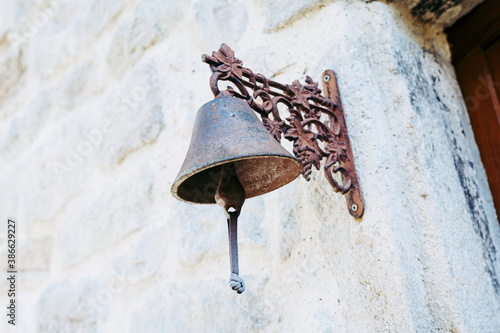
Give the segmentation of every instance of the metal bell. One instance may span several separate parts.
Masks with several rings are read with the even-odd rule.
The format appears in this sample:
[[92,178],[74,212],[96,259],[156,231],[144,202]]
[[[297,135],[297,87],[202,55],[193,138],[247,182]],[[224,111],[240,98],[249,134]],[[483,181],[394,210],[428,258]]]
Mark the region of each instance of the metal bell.
[[228,224],[231,275],[229,283],[232,289],[241,294],[245,289],[244,281],[239,277],[237,236],[237,219],[245,199],[261,195],[274,190],[292,181],[299,176],[302,170],[302,164],[280,145],[267,131],[254,112],[244,100],[234,97],[220,97],[205,104],[198,110],[188,153],[171,190],[174,197],[182,201],[201,204],[218,204],[223,208]]
[[197,113],[189,149],[187,155],[179,173],[172,187],[172,193],[174,197],[182,201],[200,204],[215,204],[215,194],[221,175],[221,165],[234,162],[237,176],[245,191],[246,199],[270,192],[296,179],[302,171],[302,165],[269,134],[254,112],[244,100],[234,97],[222,97],[211,101],[202,106]]

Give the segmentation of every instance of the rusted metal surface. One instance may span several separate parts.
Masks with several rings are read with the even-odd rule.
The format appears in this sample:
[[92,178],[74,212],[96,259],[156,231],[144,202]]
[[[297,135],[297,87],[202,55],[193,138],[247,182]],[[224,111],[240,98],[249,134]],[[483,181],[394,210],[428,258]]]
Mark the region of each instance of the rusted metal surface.
[[[364,205],[358,177],[356,173],[353,155],[345,121],[344,113],[335,76],[333,71],[325,71],[323,78],[324,88],[327,93],[327,97],[322,96],[317,83],[307,76],[305,85],[300,84],[297,80],[290,85],[281,83],[268,79],[263,74],[254,74],[250,69],[243,67],[242,61],[234,57],[234,53],[229,46],[223,44],[218,52],[213,52],[211,56],[203,55],[201,60],[210,65],[212,72],[210,83],[211,90],[216,98],[233,96],[245,100],[251,108],[259,114],[263,124],[270,134],[280,143],[282,136],[293,142],[293,152],[302,164],[302,174],[308,181],[313,166],[319,171],[321,159],[325,159],[324,166],[324,171],[334,190],[346,195],[349,213],[356,218],[361,218],[364,212]],[[218,81],[229,81],[235,85],[238,91],[230,87],[220,92],[218,87]],[[282,120],[278,107],[279,103],[285,105],[288,109],[290,116]],[[343,180],[339,183],[335,179],[334,174],[339,174]],[[252,95],[248,92],[247,87],[254,91]],[[258,98],[262,99],[262,104],[256,103]]]
[[342,103],[340,99],[340,95],[335,73],[331,70],[326,70],[323,74],[323,86],[326,96],[334,102],[336,117],[339,124],[338,140],[342,142],[345,147],[345,156],[337,161],[338,165],[330,166],[332,171],[327,170],[328,165],[325,162],[325,174],[334,188],[338,186],[335,180],[332,176],[332,172],[339,172],[350,182],[350,189],[345,193],[347,205],[351,215],[357,218],[361,218],[364,212],[364,202],[357,173],[356,174],[355,162],[349,137]]
[[179,173],[172,187],[172,195],[180,200],[192,203],[209,204],[216,203],[215,194],[221,178],[221,168],[224,164],[233,163],[239,180],[244,188],[246,198],[257,196],[274,190],[294,180],[301,174],[301,164],[271,136],[255,114],[245,101],[234,97],[222,97],[211,101],[202,106],[197,113],[190,145],[187,155]]

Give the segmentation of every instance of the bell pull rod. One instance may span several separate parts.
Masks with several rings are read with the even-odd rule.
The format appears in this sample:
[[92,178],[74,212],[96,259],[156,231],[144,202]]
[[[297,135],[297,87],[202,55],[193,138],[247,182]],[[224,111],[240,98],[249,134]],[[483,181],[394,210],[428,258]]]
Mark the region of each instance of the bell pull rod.
[[230,264],[231,272],[229,284],[230,284],[231,288],[241,294],[245,289],[244,281],[239,277],[238,249],[237,238],[237,224],[238,212],[229,212],[230,218],[227,220],[228,224],[229,252],[230,250]]

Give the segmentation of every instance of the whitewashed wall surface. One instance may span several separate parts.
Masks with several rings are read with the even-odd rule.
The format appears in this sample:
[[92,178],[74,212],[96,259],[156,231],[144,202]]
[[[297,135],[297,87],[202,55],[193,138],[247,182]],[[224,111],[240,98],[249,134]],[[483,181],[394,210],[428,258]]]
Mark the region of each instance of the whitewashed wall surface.
[[[389,3],[374,1],[180,0],[1,0],[0,7],[0,259],[2,270],[0,284],[0,332],[500,332],[500,229],[463,100],[450,60],[449,47],[441,28],[465,10],[458,4],[440,17],[449,21],[416,19],[409,5],[424,0]],[[337,73],[366,207],[364,218],[358,222],[349,215],[343,197],[333,192],[323,174],[316,171],[309,182],[301,178],[278,190],[246,201],[239,220],[240,271],[248,289],[240,296],[228,287],[229,263],[225,217],[218,206],[183,204],[172,197],[169,190],[186,154],[197,109],[213,97],[209,88],[210,67],[200,61],[200,54],[216,51],[223,42],[231,46],[246,66],[286,84],[309,75],[318,81],[325,68]],[[8,297],[8,217],[16,220],[16,297]],[[15,299],[15,326],[8,323],[10,300]]]

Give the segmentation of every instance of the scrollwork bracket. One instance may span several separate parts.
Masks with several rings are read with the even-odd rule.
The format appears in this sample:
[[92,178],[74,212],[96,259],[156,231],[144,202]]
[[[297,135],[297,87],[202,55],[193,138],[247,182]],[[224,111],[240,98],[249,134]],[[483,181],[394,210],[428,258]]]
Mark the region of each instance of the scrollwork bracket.
[[[250,69],[243,67],[242,61],[234,57],[234,53],[229,46],[222,44],[218,52],[213,52],[211,56],[203,55],[201,60],[210,65],[212,73],[210,80],[210,87],[215,97],[228,96],[234,96],[246,100],[252,109],[260,115],[262,122],[271,135],[280,143],[282,136],[293,143],[293,153],[303,165],[302,175],[309,181],[313,165],[318,171],[321,167],[321,162],[324,158],[323,168],[327,178],[334,190],[346,196],[347,205],[351,215],[356,218],[361,218],[364,212],[364,203],[357,173],[341,100],[335,74],[332,70],[326,70],[322,75],[323,87],[326,97],[322,96],[317,84],[307,75],[304,86],[297,80],[290,85],[281,83],[268,79],[262,74],[254,74]],[[234,84],[237,90],[231,87],[221,91],[218,86],[218,81],[228,81]],[[279,103],[286,106],[290,116],[283,120],[278,107]],[[248,87],[252,90],[254,94],[249,94]],[[340,181],[336,180],[336,175],[340,176]]]

